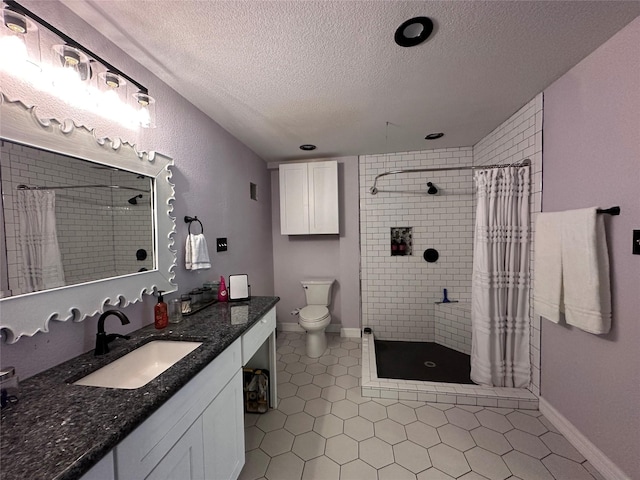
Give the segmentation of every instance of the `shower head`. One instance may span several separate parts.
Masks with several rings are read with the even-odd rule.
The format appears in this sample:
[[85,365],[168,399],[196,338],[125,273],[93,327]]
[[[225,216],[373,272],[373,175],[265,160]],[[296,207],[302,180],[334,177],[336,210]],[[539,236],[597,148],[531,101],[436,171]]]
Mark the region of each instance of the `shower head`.
[[428,194],[433,195],[437,194],[438,193],[438,189],[436,187],[432,182],[428,182],[427,185],[429,187],[427,191]]
[[144,195],[140,194],[129,199],[128,202],[129,203],[132,205],[136,205],[137,203],[137,199],[139,198],[143,198],[143,196]]

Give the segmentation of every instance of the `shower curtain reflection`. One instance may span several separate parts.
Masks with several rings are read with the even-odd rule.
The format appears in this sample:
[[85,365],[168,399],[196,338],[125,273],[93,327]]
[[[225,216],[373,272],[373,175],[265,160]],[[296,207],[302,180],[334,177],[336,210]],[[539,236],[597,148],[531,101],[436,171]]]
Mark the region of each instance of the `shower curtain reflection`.
[[32,190],[17,190],[17,209],[19,221],[18,243],[21,247],[22,263],[22,277],[24,292],[33,292],[58,287],[66,285],[56,230],[55,205],[55,195],[54,191]]

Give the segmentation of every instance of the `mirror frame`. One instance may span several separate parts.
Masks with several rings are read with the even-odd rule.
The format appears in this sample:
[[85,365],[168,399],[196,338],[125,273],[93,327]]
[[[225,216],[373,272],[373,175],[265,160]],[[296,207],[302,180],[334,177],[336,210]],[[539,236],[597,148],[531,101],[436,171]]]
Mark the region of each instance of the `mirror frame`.
[[116,306],[122,308],[142,300],[144,294],[151,294],[156,290],[162,290],[168,293],[178,290],[175,281],[176,252],[174,248],[175,220],[172,216],[175,193],[170,166],[174,165],[173,159],[155,152],[138,151],[134,145],[120,140],[97,136],[95,131],[66,119],[62,121],[52,118],[39,118],[36,106],[29,106],[19,101],[10,100],[0,92],[0,138],[29,146],[152,177],[154,186],[153,200],[155,269],[15,296],[0,298],[0,328],[4,329],[7,343],[15,343],[23,335],[31,336],[39,332],[48,332],[48,325],[51,320],[65,321],[72,320],[78,322]]

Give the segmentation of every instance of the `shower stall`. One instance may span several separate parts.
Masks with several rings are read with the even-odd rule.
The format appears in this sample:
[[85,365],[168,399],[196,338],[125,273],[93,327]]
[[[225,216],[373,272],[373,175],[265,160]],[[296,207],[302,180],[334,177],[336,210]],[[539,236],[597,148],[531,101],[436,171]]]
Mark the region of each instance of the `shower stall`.
[[[361,262],[363,327],[367,328],[363,341],[363,395],[367,396],[494,406],[509,406],[523,408],[537,408],[537,399],[529,390],[518,388],[493,388],[476,385],[469,378],[472,345],[471,306],[476,196],[473,177],[474,151],[472,147],[437,150],[360,157]],[[400,227],[411,230],[411,255],[395,256],[388,253],[394,230]],[[402,360],[411,362],[403,366]],[[392,366],[383,364],[390,361]]]

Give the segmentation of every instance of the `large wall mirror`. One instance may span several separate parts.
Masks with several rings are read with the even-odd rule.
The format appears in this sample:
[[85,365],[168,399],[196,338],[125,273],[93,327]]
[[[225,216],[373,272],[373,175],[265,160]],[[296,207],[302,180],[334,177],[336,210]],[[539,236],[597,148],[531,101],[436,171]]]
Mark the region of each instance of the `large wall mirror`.
[[47,331],[50,320],[81,320],[112,306],[124,306],[138,301],[155,290],[175,291],[174,272],[177,252],[173,249],[174,219],[171,215],[174,191],[169,168],[173,160],[157,153],[139,152],[130,144],[95,136],[93,132],[70,122],[39,118],[36,109],[8,100],[0,94],[0,181],[2,188],[0,247],[0,324],[10,344],[23,336]]

